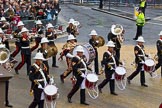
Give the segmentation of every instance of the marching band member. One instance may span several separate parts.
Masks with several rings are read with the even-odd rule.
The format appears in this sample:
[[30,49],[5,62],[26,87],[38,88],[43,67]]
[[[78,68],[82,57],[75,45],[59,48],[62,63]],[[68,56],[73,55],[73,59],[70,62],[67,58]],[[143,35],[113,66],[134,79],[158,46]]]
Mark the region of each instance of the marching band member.
[[67,26],[66,30],[69,36],[70,34],[74,35],[75,38],[77,34],[78,35],[79,34],[77,28],[74,24],[75,20],[72,18],[71,18],[68,23],[69,23],[68,28]]
[[[50,23],[48,24],[47,25],[47,29],[46,36],[49,41],[48,45],[50,46],[54,45],[55,46],[54,40],[58,37],[56,36],[58,35],[54,34],[54,26]],[[54,67],[58,68],[58,66],[56,64],[56,56],[53,56],[52,59],[52,67]]]
[[20,38],[21,46],[21,58],[22,60],[15,69],[16,74],[20,74],[18,72],[18,70],[22,69],[21,68],[25,63],[26,61],[27,65],[27,76],[29,74],[29,70],[31,65],[31,55],[30,46],[30,42],[29,38],[28,33],[29,30],[24,27],[23,29],[22,27],[21,34],[21,40]]
[[[115,46],[115,49],[114,47],[116,57],[120,60],[120,55],[121,43],[119,38],[119,34],[118,36],[114,31],[115,31],[115,26],[116,28],[117,30],[118,28],[116,26],[117,25],[112,25],[111,30],[108,35],[107,37],[109,42],[110,40],[114,42]],[[121,34],[120,34],[121,36],[123,31],[124,32],[125,31],[121,29],[122,30]]]
[[96,74],[99,75],[99,69],[98,66],[99,68],[98,63],[98,53],[96,45],[97,46],[98,45],[98,41],[96,41],[96,38],[98,34],[97,33],[95,30],[92,30],[90,34],[89,34],[91,37],[89,41],[89,42],[93,47],[95,51],[95,55],[94,66]]
[[6,44],[5,45],[5,46],[8,50],[9,48],[9,44],[7,39],[4,34],[3,30],[0,28],[0,43]]
[[119,64],[119,61],[116,57],[115,59],[114,53],[114,49],[115,45],[114,45],[113,41],[108,41],[107,45],[105,46],[108,46],[108,51],[107,51],[103,54],[103,58],[101,62],[102,67],[106,68],[104,69],[105,73],[105,78],[102,82],[102,83],[99,84],[98,87],[99,92],[102,93],[102,88],[109,82],[110,89],[110,93],[113,95],[117,95],[119,94],[115,93],[115,82],[114,75],[116,66],[120,65]]
[[2,27],[2,30],[5,30],[9,28],[10,26],[10,25],[7,21],[5,17],[1,17],[0,23],[1,21],[0,26],[1,29]]
[[72,52],[74,48],[77,44],[77,42],[76,38],[72,35],[70,34],[68,37],[67,42],[63,47],[63,51],[61,55],[61,56],[65,55],[66,56],[66,60],[68,68],[69,69],[65,69],[67,70],[62,74],[60,76],[61,82],[64,83],[64,79],[72,72],[71,60],[72,59],[68,57],[67,58],[68,54],[72,54]]
[[[9,81],[4,82],[6,83],[5,86],[5,106],[8,107],[13,107],[13,106],[9,104],[8,94],[9,88]],[[2,29],[0,27],[0,37],[4,36],[4,33]],[[0,38],[1,39],[2,39],[0,42],[0,44],[4,44],[7,49],[5,42],[4,43],[3,38]]]
[[18,29],[15,30],[13,34],[14,38],[16,38],[15,45],[16,45],[16,49],[11,55],[11,57],[14,57],[20,52],[21,46],[20,40],[21,36],[20,38],[20,33],[23,27],[24,27],[24,23],[21,21],[19,21],[17,25]]
[[159,35],[160,37],[161,38],[157,40],[156,44],[157,50],[158,62],[155,67],[155,71],[154,69],[155,72],[160,66],[161,68],[161,78],[162,76],[162,30]]
[[137,63],[137,67],[135,71],[128,77],[127,78],[128,84],[131,84],[131,80],[137,75],[139,74],[140,71],[140,78],[141,86],[147,87],[149,86],[145,84],[145,75],[143,67],[144,65],[145,57],[147,57],[149,56],[145,54],[144,48],[144,44],[143,43],[145,42],[143,37],[141,36],[135,41],[137,41],[137,45],[134,47],[135,61],[136,65]]
[[35,49],[39,47],[39,43],[41,42],[41,37],[42,39],[41,35],[44,33],[43,28],[43,22],[42,24],[41,20],[38,20],[36,23],[36,31],[35,44],[31,49],[31,52],[35,50]]
[[44,98],[45,98],[44,94],[43,89],[47,84],[49,81],[49,79],[46,72],[44,71],[46,71],[46,67],[45,66],[42,62],[44,59],[43,54],[39,52],[38,52],[33,59],[35,59],[35,63],[31,66],[29,76],[29,78],[31,82],[31,88],[30,92],[32,95],[32,93],[34,94],[34,98],[32,102],[29,106],[29,108],[36,108],[37,104],[38,106],[38,108],[44,108]]
[[47,38],[45,37],[42,38],[40,44],[41,42],[41,46],[38,50],[38,52],[41,52],[42,53],[44,58],[45,58],[43,61],[43,65],[44,63],[47,69],[46,73],[49,75],[49,68],[47,54],[48,42],[49,42]]
[[87,68],[86,64],[83,59],[83,57],[82,59],[84,51],[82,46],[77,46],[76,50],[77,54],[76,56],[72,58],[72,64],[73,74],[76,78],[77,79],[76,84],[75,84],[70,92],[67,97],[68,98],[68,102],[71,103],[72,103],[71,99],[73,95],[77,92],[80,87],[81,87],[80,92],[80,104],[86,105],[90,105],[84,101],[86,101],[85,90],[85,79],[87,72]]

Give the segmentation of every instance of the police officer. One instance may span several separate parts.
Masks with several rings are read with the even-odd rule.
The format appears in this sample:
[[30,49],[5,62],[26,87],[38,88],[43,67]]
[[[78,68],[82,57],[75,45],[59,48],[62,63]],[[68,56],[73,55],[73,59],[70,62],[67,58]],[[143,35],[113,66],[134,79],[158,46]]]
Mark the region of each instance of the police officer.
[[144,48],[144,44],[143,43],[145,42],[142,36],[141,36],[135,41],[137,41],[137,45],[134,47],[135,61],[135,62],[137,66],[136,70],[128,77],[127,78],[128,84],[130,84],[132,79],[137,75],[140,73],[140,78],[141,86],[146,87],[147,87],[149,86],[145,84],[145,75],[143,67],[144,65],[145,57],[147,57],[149,56],[145,54]]
[[16,47],[16,49],[11,55],[11,57],[14,57],[20,52],[21,46],[20,40],[21,36],[20,38],[20,33],[23,27],[24,27],[24,23],[21,21],[19,21],[17,27],[19,28],[15,30],[13,34],[14,38],[16,39],[15,43]]
[[44,58],[43,63],[43,65],[44,63],[47,69],[46,73],[49,75],[49,68],[47,55],[48,51],[47,53],[48,43],[49,42],[48,39],[45,37],[42,38],[40,44],[41,42],[41,47],[38,49],[39,50],[37,51],[42,53]]
[[[116,35],[118,34],[114,32],[117,27],[116,26],[118,25],[112,25],[111,30],[108,35],[107,38],[109,42],[110,40],[114,42],[115,46],[114,51],[115,51],[115,55],[118,59],[119,61],[120,59],[120,54],[121,44],[118,36],[121,34],[118,35]],[[121,28],[121,32],[122,34],[123,29],[121,27],[120,30]]]
[[[9,86],[9,81],[4,82],[6,83],[5,96],[5,106],[7,107],[11,107],[13,106],[9,104],[8,96]],[[0,28],[0,37],[2,37],[4,34],[3,30]],[[1,39],[0,44],[5,44],[3,40],[3,39],[4,38],[0,38]],[[4,47],[8,48],[6,46],[6,45]]]
[[31,52],[38,48],[39,46],[40,41],[41,43],[41,37],[42,39],[41,35],[43,35],[44,31],[43,32],[44,27],[43,29],[43,22],[42,24],[41,20],[38,20],[36,23],[36,33],[35,37],[36,35],[35,40],[35,45],[31,48]]
[[32,95],[32,93],[34,94],[34,98],[32,102],[29,106],[29,108],[36,108],[37,104],[38,106],[38,108],[44,108],[44,96],[45,98],[44,94],[43,89],[47,84],[49,81],[49,79],[46,72],[44,71],[46,71],[46,67],[45,66],[42,62],[42,60],[44,60],[43,54],[39,52],[38,52],[33,59],[35,59],[35,63],[31,66],[29,76],[29,78],[31,82],[31,88],[30,92]]
[[145,16],[145,10],[147,6],[147,1],[145,0],[141,0],[140,2],[140,6],[139,7]]
[[89,35],[91,36],[91,37],[89,41],[89,42],[93,47],[95,51],[95,55],[94,66],[96,74],[99,75],[98,61],[98,53],[96,45],[97,46],[98,45],[98,41],[96,41],[97,35],[98,35],[96,31],[94,30],[93,29]]
[[160,66],[161,68],[161,77],[162,75],[162,30],[159,35],[160,37],[161,38],[157,40],[156,44],[157,50],[158,62],[155,67],[155,71],[154,69],[155,72]]
[[23,29],[22,27],[21,34],[21,40],[20,38],[21,46],[21,58],[22,60],[15,69],[16,74],[20,74],[18,72],[18,70],[22,69],[21,68],[25,63],[26,61],[27,65],[27,76],[29,74],[29,70],[31,65],[31,55],[30,46],[30,42],[29,38],[28,33],[29,30],[24,27]]
[[[47,25],[47,29],[46,36],[49,41],[48,45],[51,46],[55,46],[54,40],[58,37],[56,36],[58,35],[54,34],[54,26],[50,23],[48,24]],[[58,68],[58,66],[56,64],[56,56],[53,56],[52,59],[52,67],[54,67]]]
[[[68,68],[68,70],[67,68],[65,72],[64,70],[64,73],[60,75],[61,82],[64,83],[64,79],[72,72],[71,59],[72,56],[73,58],[72,52],[74,48],[77,44],[77,42],[76,38],[72,35],[70,34],[68,37],[67,42],[63,47],[63,51],[61,56],[65,55],[66,56],[66,60]],[[71,54],[71,58],[70,56]]]
[[76,84],[75,84],[70,92],[67,97],[68,98],[68,102],[71,103],[72,103],[71,99],[73,95],[77,92],[80,87],[81,87],[80,92],[80,104],[86,105],[90,105],[87,103],[86,104],[85,89],[85,79],[87,72],[87,68],[86,64],[83,59],[83,57],[82,59],[84,51],[82,46],[77,46],[76,50],[77,54],[76,56],[72,58],[72,64],[73,74],[76,78],[77,79]]
[[145,24],[145,18],[144,14],[139,7],[139,11],[136,21],[137,30],[135,38],[133,38],[133,40],[137,40],[139,36],[143,35],[142,34],[142,31],[143,27]]
[[105,78],[98,86],[99,92],[102,93],[102,89],[109,81],[110,89],[110,93],[113,95],[117,95],[117,93],[115,93],[115,84],[114,75],[116,66],[119,65],[119,62],[117,58],[115,58],[114,53],[114,49],[115,45],[114,45],[113,41],[108,41],[107,45],[105,46],[108,46],[108,51],[107,51],[103,54],[103,58],[101,62],[102,67],[106,69],[104,69],[105,73]]

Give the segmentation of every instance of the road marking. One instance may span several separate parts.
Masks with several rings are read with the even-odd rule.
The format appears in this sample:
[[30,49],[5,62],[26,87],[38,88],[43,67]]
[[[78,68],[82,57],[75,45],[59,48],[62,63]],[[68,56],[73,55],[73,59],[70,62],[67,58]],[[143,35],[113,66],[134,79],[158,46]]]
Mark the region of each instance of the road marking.
[[157,25],[161,26],[162,24],[158,23],[149,22],[145,22],[149,24]]

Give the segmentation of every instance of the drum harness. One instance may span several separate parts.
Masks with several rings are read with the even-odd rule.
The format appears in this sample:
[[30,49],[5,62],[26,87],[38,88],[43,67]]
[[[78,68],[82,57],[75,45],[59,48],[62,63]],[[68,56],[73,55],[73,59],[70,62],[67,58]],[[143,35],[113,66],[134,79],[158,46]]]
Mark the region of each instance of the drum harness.
[[30,94],[31,95],[33,95],[33,88],[35,87],[36,83],[38,84],[38,88],[43,89],[42,85],[38,82],[44,81],[45,87],[47,85],[47,81],[44,74],[42,69],[35,63],[32,65],[36,68],[36,72],[40,72],[42,74],[38,76],[40,77],[41,76],[44,78],[42,79],[36,80],[36,82],[34,86],[33,87],[32,89],[31,87]]

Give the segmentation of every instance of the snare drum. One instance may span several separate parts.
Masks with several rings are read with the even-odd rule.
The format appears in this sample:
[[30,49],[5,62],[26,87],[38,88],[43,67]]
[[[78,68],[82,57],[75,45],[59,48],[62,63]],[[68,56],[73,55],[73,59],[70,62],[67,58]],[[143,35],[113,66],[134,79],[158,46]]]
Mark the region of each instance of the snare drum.
[[122,80],[123,80],[126,73],[126,69],[124,67],[120,66],[118,67],[116,67],[115,72],[115,78],[117,81]]
[[52,85],[47,85],[44,89],[45,96],[48,101],[52,101],[56,99],[57,97],[57,90],[56,86]]
[[153,59],[147,59],[146,61],[145,59],[144,70],[147,72],[153,72],[155,68],[155,63]]
[[[96,55],[95,52],[94,48],[88,43],[85,44],[80,46],[83,46],[84,54],[86,57],[87,61],[86,62],[87,64],[91,64],[93,60],[94,60]],[[72,54],[75,56],[77,53],[76,51],[77,45],[73,50]]]
[[86,88],[90,89],[94,89],[98,80],[98,76],[95,74],[91,73],[87,75],[85,83]]

